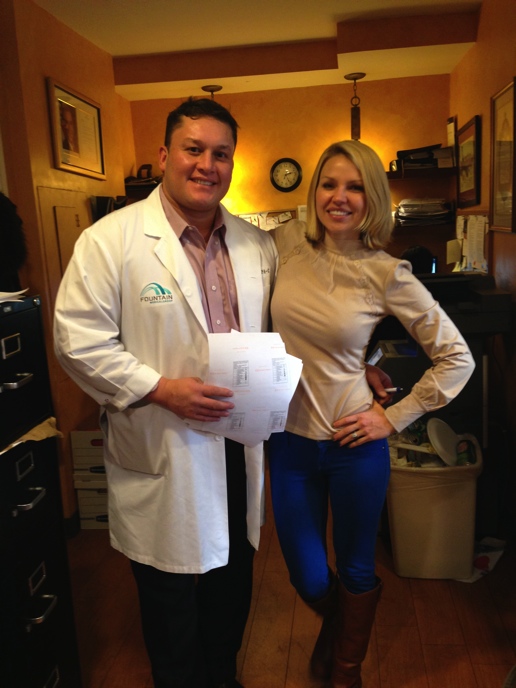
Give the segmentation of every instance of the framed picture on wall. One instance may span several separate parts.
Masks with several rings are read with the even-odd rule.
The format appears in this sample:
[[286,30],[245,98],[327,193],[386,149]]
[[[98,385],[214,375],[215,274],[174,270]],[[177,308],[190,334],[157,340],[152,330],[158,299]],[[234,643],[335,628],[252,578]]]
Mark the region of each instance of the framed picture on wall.
[[459,208],[464,208],[480,204],[481,138],[481,119],[479,115],[476,115],[462,127],[458,130],[457,135],[458,177],[458,200],[457,204]]
[[457,162],[457,116],[452,116],[447,119],[447,146],[452,149],[453,153],[453,165],[456,166]]
[[514,132],[515,91],[514,80],[491,98],[491,184],[490,229],[504,231],[516,231],[516,225],[513,212],[513,201],[516,192],[515,183]]
[[105,176],[101,126],[101,106],[89,98],[47,77],[47,85],[53,148],[54,168],[103,180]]

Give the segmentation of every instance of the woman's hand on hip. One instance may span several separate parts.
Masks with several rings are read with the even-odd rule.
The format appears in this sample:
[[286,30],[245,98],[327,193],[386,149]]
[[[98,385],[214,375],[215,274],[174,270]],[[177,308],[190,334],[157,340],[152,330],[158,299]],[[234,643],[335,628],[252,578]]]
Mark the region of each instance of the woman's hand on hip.
[[340,446],[348,445],[352,447],[358,446],[367,442],[374,440],[386,438],[396,431],[388,420],[385,414],[383,407],[377,402],[373,401],[371,408],[366,411],[339,419],[332,424],[336,431],[333,437],[334,441],[339,442]]

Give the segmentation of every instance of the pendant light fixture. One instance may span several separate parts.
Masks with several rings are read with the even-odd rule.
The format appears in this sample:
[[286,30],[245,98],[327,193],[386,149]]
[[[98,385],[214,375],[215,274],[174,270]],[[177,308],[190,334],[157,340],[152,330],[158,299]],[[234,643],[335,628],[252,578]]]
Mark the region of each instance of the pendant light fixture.
[[354,140],[360,140],[360,99],[357,95],[357,91],[356,82],[366,76],[366,74],[362,72],[355,72],[344,75],[344,78],[349,81],[353,81],[353,88],[354,94],[351,100],[351,138]]
[[203,91],[208,92],[206,93],[211,93],[211,98],[214,99],[214,93],[219,91],[222,90],[222,86],[218,85],[206,85],[201,87]]

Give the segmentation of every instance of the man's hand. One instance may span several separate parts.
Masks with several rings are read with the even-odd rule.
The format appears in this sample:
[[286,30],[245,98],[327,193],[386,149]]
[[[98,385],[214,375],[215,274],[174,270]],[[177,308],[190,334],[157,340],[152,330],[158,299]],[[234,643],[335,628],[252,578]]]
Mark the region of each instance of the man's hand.
[[381,369],[369,364],[365,364],[366,380],[373,393],[375,399],[380,405],[384,406],[392,401],[393,395],[386,392],[384,388],[389,388],[393,387],[390,376]]
[[156,389],[148,394],[144,399],[150,403],[155,403],[171,411],[183,419],[187,418],[202,421],[216,421],[223,417],[227,417],[234,406],[232,402],[219,399],[219,397],[232,397],[233,393],[230,389],[206,384],[199,378],[192,378],[170,379],[162,377],[159,381]]

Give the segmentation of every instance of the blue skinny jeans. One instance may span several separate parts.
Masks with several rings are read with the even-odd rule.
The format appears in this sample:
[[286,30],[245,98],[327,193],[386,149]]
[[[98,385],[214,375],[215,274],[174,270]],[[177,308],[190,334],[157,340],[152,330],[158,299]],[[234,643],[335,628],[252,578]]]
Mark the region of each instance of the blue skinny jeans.
[[330,583],[326,534],[329,503],[332,511],[333,523],[333,544],[336,556],[337,573],[344,586],[352,593],[357,594],[371,590],[376,586],[375,565],[376,538],[390,474],[390,458],[386,439],[373,441],[355,448],[341,447],[332,440],[322,441],[311,440],[289,432],[272,433],[269,442],[269,463],[273,509],[277,533],[293,586],[304,601],[317,601],[327,594]]

